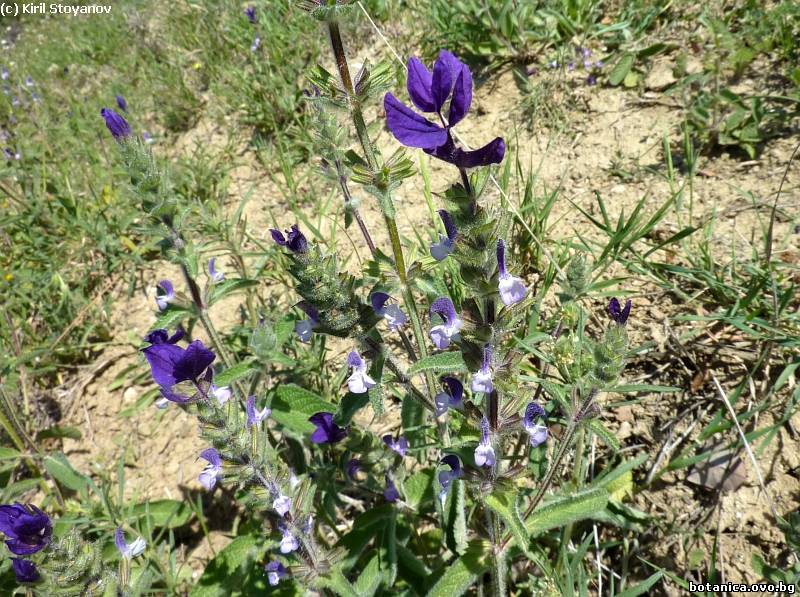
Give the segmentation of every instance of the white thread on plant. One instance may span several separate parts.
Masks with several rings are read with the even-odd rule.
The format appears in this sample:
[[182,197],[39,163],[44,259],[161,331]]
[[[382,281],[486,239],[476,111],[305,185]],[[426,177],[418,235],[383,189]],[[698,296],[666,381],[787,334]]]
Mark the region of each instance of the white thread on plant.
[[715,374],[711,374],[718,393],[722,399],[730,414],[736,427],[744,446],[746,452],[752,464],[760,485],[762,491],[766,499],[772,513],[776,520],[780,519],[777,509],[766,487],[761,470],[748,442],[734,410],[728,399]]
[[[494,174],[490,173],[489,178],[501,195],[513,216],[519,221],[560,276],[566,280],[566,275],[550,252],[536,236],[511,201],[508,195],[501,187]],[[401,66],[405,69],[407,68],[405,63],[368,13],[361,0],[358,0],[357,4],[367,18],[370,24],[375,31]],[[456,140],[464,146],[467,150],[471,149],[455,131],[451,131]]]

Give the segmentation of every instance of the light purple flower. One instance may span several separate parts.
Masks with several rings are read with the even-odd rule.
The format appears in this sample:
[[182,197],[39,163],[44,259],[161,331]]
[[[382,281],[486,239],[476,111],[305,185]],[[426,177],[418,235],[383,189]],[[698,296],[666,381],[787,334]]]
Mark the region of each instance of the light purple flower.
[[471,105],[473,83],[470,69],[447,50],[441,50],[431,73],[416,57],[409,58],[408,65],[407,89],[412,102],[420,111],[437,114],[440,120],[444,120],[442,112],[446,102],[450,99],[446,126],[431,122],[405,105],[390,93],[386,94],[384,100],[388,128],[399,142],[406,146],[421,148],[427,153],[463,169],[502,162],[505,151],[505,142],[498,137],[483,147],[473,151],[466,151],[456,146],[450,129],[466,117]]
[[272,586],[277,586],[283,578],[285,578],[288,574],[287,570],[279,561],[272,561],[265,565],[265,570],[267,573],[268,583]]
[[505,243],[503,239],[499,239],[496,248],[499,276],[498,289],[502,301],[506,306],[510,306],[523,300],[526,293],[526,288],[521,279],[513,276],[507,272],[506,268],[505,253]]
[[352,368],[352,372],[347,381],[349,391],[355,394],[362,394],[368,391],[368,389],[376,385],[376,383],[367,373],[367,367],[366,363],[361,357],[357,351],[351,351],[348,356],[347,363]]
[[493,385],[491,364],[492,358],[492,348],[489,344],[484,347],[483,363],[478,372],[474,373],[472,377],[471,388],[473,392],[479,392],[490,393],[494,390]]
[[491,443],[489,420],[484,416],[480,422],[481,438],[479,445],[475,448],[474,455],[475,461],[477,466],[493,467],[496,460],[495,453]]
[[290,497],[284,495],[278,491],[278,495],[274,499],[272,503],[272,508],[282,517],[286,515],[289,511],[291,509],[292,501]]
[[8,80],[9,78],[9,72],[7,68],[3,67],[0,71],[0,78],[4,81]]
[[251,45],[251,52],[255,53],[259,48],[261,44],[261,39],[259,35],[257,34],[254,39]]
[[386,487],[383,494],[387,502],[393,503],[397,501],[400,496],[398,491],[394,483],[390,473],[387,471],[385,474]]
[[218,283],[222,282],[225,278],[223,271],[217,271],[215,265],[216,258],[212,257],[208,263],[208,273],[209,277],[213,283]]
[[444,260],[448,255],[452,253],[458,232],[450,214],[445,210],[439,210],[438,212],[446,230],[446,236],[439,234],[439,242],[430,246],[430,252],[432,257],[438,261]]
[[175,301],[174,287],[170,280],[165,279],[158,282],[156,288],[156,300],[158,308],[162,311],[166,309],[170,303]]
[[259,411],[255,405],[256,397],[251,395],[247,398],[246,404],[247,426],[259,426],[263,420],[270,416],[271,412],[271,408],[265,407]]
[[463,322],[457,315],[452,301],[447,297],[440,297],[434,301],[430,308],[430,315],[437,314],[442,318],[443,323],[432,327],[429,333],[434,344],[438,349],[442,350],[446,348],[450,345],[451,340],[457,336],[463,326]]
[[382,441],[385,443],[388,448],[394,451],[402,457],[405,456],[409,446],[407,439],[403,436],[400,436],[395,440],[391,434],[387,434],[382,437]]
[[535,403],[532,402],[527,405],[522,424],[526,432],[529,434],[531,446],[535,448],[545,442],[548,436],[548,429],[546,425],[537,423],[538,418],[546,419],[546,414],[543,408]]
[[377,316],[381,316],[386,320],[390,331],[395,331],[407,323],[408,319],[397,304],[393,302],[386,305],[387,301],[391,298],[388,294],[381,292],[374,292],[370,298],[373,309]]
[[199,476],[199,480],[206,490],[211,491],[221,477],[222,463],[220,456],[217,450],[213,448],[208,448],[200,454],[200,458],[202,458],[208,462],[204,469]]
[[115,544],[121,555],[124,559],[131,560],[141,554],[146,549],[146,543],[142,537],[137,537],[132,543],[128,544],[125,540],[122,528],[117,527],[115,534]]
[[295,332],[301,342],[309,342],[311,338],[313,331],[319,324],[319,314],[316,308],[304,300],[295,305],[302,310],[308,315],[308,319],[300,320],[295,323]]
[[435,415],[440,416],[446,413],[449,408],[453,408],[459,410],[463,410],[463,384],[456,378],[447,376],[442,378],[442,382],[446,385],[447,390],[436,395],[434,399],[435,407]]
[[29,87],[33,87],[35,83],[34,82],[33,78],[29,75],[28,75],[25,80],[25,85]]
[[296,550],[299,548],[300,544],[298,540],[291,532],[288,528],[284,526],[281,530],[282,534],[282,538],[280,542],[280,549],[281,553],[286,554]]
[[457,456],[451,454],[442,458],[439,464],[445,464],[450,467],[450,471],[440,471],[438,477],[441,488],[439,496],[443,502],[453,481],[459,478],[463,475],[460,462]]
[[217,400],[220,406],[224,405],[231,397],[232,393],[228,386],[217,387],[213,383],[210,388],[211,393]]
[[361,462],[358,458],[353,458],[348,461],[346,468],[346,474],[351,480],[355,480],[357,474],[361,469]]
[[161,410],[165,409],[169,406],[170,402],[167,398],[161,397],[154,403],[155,407]]

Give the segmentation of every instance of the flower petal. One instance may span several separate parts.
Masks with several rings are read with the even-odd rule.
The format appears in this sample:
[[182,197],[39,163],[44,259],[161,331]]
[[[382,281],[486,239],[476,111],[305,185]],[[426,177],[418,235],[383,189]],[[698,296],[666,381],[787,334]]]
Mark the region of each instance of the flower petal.
[[447,142],[447,130],[429,121],[403,104],[388,92],[384,99],[384,106],[387,116],[387,126],[398,141],[407,146],[425,149],[433,149]]
[[432,80],[432,74],[419,59],[413,57],[408,60],[408,67],[407,88],[410,97],[415,106],[423,112],[435,112],[436,109],[431,92]]
[[434,64],[432,79],[432,96],[435,106],[435,111],[440,111],[450,94],[457,75],[459,74],[462,64],[453,54],[445,50],[441,50]]
[[465,151],[455,145],[451,139],[442,145],[432,149],[423,148],[426,152],[435,157],[442,160],[455,165],[460,168],[471,168],[503,162],[506,147],[503,139],[498,137],[484,146],[476,150],[470,151]]
[[471,72],[466,65],[463,65],[455,81],[448,118],[448,122],[451,127],[455,125],[465,117],[469,111],[472,99],[473,83]]

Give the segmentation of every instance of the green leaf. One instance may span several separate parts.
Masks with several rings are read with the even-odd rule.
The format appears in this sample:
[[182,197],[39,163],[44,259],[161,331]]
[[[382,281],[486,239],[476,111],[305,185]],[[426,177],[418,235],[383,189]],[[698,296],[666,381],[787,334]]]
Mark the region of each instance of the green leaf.
[[467,369],[460,352],[456,351],[448,352],[434,354],[419,360],[412,364],[408,371],[408,375],[415,375],[415,374],[428,371],[436,373],[444,373],[465,372]]
[[317,582],[321,588],[327,588],[333,591],[342,597],[362,597],[355,590],[353,586],[345,577],[340,570],[336,569],[327,577],[320,577]]
[[79,429],[69,426],[55,426],[39,431],[36,435],[36,441],[52,438],[68,438],[77,440],[81,439],[82,435]]
[[614,434],[609,431],[602,423],[602,422],[596,419],[591,419],[585,423],[587,427],[615,452],[619,451],[620,447],[619,441]]
[[272,410],[272,418],[281,424],[298,433],[304,434],[313,431],[315,427],[308,420],[310,416],[319,412],[336,412],[336,407],[312,392],[293,384],[287,384],[278,386],[276,397],[271,404]]
[[380,569],[380,559],[376,554],[369,562],[360,573],[353,586],[357,595],[361,597],[365,597],[374,595],[383,580],[383,575]]
[[152,526],[160,528],[176,528],[185,525],[191,518],[193,514],[192,510],[184,501],[164,499],[136,504],[132,509],[131,514],[136,519],[146,518]]
[[348,425],[357,411],[364,407],[369,401],[369,397],[367,393],[355,394],[349,391],[342,399],[339,405],[339,408],[334,417],[334,421],[337,425],[344,426]]
[[212,289],[208,301],[208,305],[211,306],[226,296],[259,284],[256,280],[240,279],[233,279],[231,280],[226,280],[219,284],[215,284]]
[[217,387],[229,386],[234,382],[244,378],[256,372],[260,368],[257,362],[253,360],[247,360],[232,366],[215,376],[214,383]]
[[423,503],[434,498],[434,491],[433,486],[434,474],[433,470],[426,469],[418,472],[403,481],[403,493],[405,500],[414,510],[418,510]]
[[604,488],[596,488],[584,491],[565,497],[559,497],[539,508],[526,521],[525,526],[530,536],[534,537],[550,529],[557,528],[576,521],[589,518],[595,513],[604,509],[609,499],[609,494]]
[[662,577],[664,572],[658,571],[642,582],[619,593],[617,593],[616,597],[637,597],[648,592]]
[[251,575],[249,569],[254,569],[253,563],[261,556],[260,538],[254,535],[243,535],[236,538],[221,551],[209,562],[197,583],[190,592],[190,597],[222,597],[230,595],[236,592],[240,594],[261,594],[266,591],[266,585],[263,573],[260,568]]
[[458,479],[453,482],[447,500],[447,545],[454,553],[463,554],[467,547],[467,534],[465,492],[464,482]]
[[184,318],[192,316],[191,310],[171,305],[168,309],[159,315],[152,329],[165,329],[169,330],[177,326]]
[[611,85],[616,86],[623,82],[623,81],[630,71],[633,65],[634,59],[634,54],[630,53],[626,53],[622,55],[613,68],[608,77],[608,81]]
[[52,477],[63,486],[73,491],[80,491],[88,486],[88,478],[84,475],[76,471],[71,465],[66,457],[62,452],[45,457],[44,462],[45,469]]
[[492,510],[497,513],[510,529],[518,546],[531,558],[529,546],[530,538],[528,533],[513,502],[514,498],[507,493],[494,493],[485,498],[486,505]]
[[479,575],[483,574],[489,567],[487,555],[489,550],[488,545],[481,541],[473,541],[469,545],[465,553],[454,562],[446,566],[445,572],[427,594],[427,597],[458,597],[466,592],[475,581]]

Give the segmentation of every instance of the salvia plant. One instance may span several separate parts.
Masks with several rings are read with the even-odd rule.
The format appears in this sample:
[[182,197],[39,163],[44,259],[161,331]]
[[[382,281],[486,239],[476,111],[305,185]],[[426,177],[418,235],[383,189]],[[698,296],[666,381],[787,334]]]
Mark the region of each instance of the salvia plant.
[[[341,32],[352,6],[341,0],[307,0],[301,4],[328,34],[337,72],[318,66],[310,72],[306,99],[316,127],[316,148],[324,173],[341,189],[346,223],[356,222],[364,243],[365,266],[358,276],[342,268],[335,249],[316,242],[308,230],[289,220],[269,232],[277,250],[266,253],[291,274],[294,317],[280,322],[261,320],[251,331],[249,347],[232,347],[215,328],[208,309],[226,295],[257,283],[233,274],[181,232],[184,215],[174,197],[166,165],[128,121],[124,98],[100,112],[141,207],[164,237],[164,254],[180,266],[181,280],[158,280],[154,306],[162,313],[140,349],[161,395],[157,407],[191,412],[207,445],[195,462],[198,481],[208,493],[227,489],[260,531],[260,572],[268,586],[300,586],[317,594],[361,595],[402,594],[459,595],[471,589],[494,595],[567,586],[552,558],[554,533],[567,545],[578,520],[604,516],[627,466],[609,471],[587,485],[584,448],[593,433],[614,447],[615,441],[600,422],[606,392],[617,384],[627,352],[626,321],[633,316],[631,301],[610,300],[604,312],[591,309],[592,265],[582,254],[550,256],[560,289],[533,288],[515,260],[513,218],[495,192],[493,170],[506,159],[507,145],[502,135],[473,150],[456,130],[471,117],[474,83],[471,71],[452,51],[441,50],[432,65],[412,56],[405,65],[406,90],[391,90],[396,76],[390,64],[367,64],[352,72]],[[135,558],[150,547],[131,528],[115,530],[116,558],[102,557],[101,540],[88,542],[72,531],[55,536],[48,514],[29,504],[0,505],[0,525],[18,582],[35,594],[87,593],[132,594],[142,589],[132,581]],[[428,248],[404,245],[398,230],[394,193],[416,170],[410,147],[445,163],[458,181],[444,190]],[[292,333],[301,351],[333,336],[341,349],[327,396],[269,375],[268,365]],[[379,206],[389,246],[381,248],[361,216],[352,192],[358,187]],[[377,104],[385,109],[385,124],[397,144],[385,156],[375,143],[364,110]],[[377,432],[365,414],[381,415],[399,403],[401,416],[391,429]],[[244,17],[257,27],[256,9],[247,6]],[[200,339],[177,324],[187,320]]]

